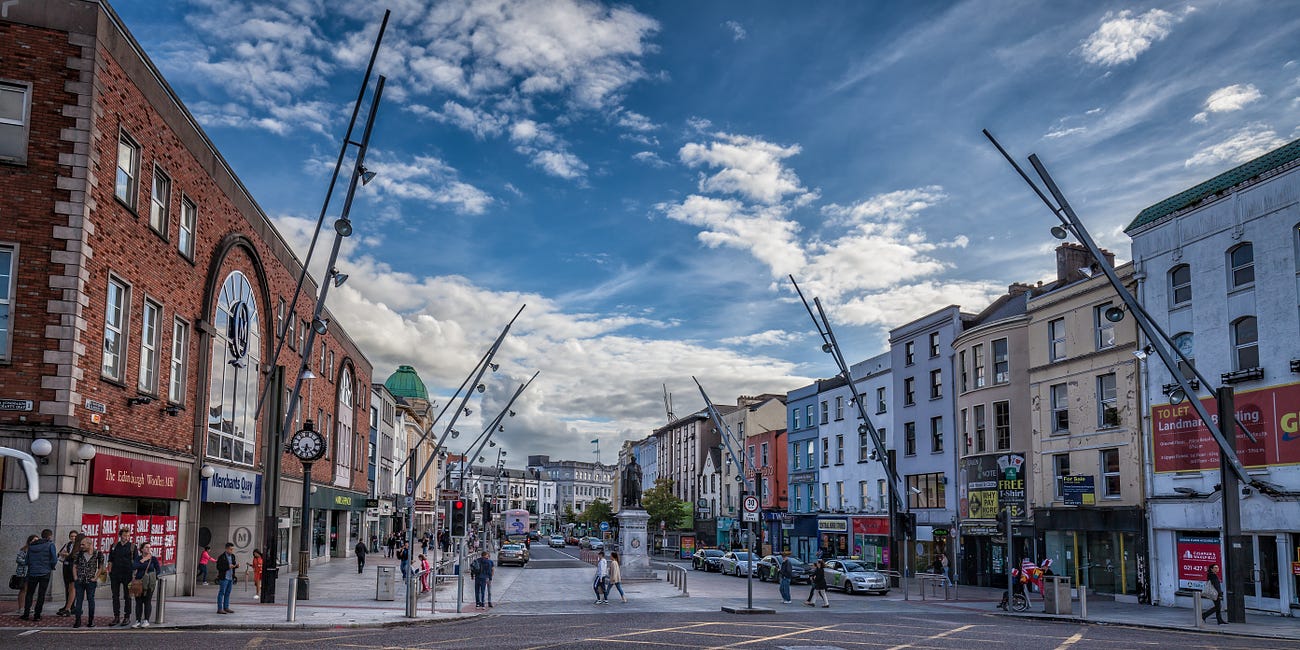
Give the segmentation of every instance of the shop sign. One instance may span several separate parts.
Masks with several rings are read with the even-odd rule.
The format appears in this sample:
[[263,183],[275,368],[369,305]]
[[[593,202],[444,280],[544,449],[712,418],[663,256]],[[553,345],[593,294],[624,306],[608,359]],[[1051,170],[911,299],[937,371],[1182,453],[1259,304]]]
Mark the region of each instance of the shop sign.
[[212,477],[201,482],[201,501],[213,503],[229,503],[255,505],[260,503],[262,479],[261,474],[228,468],[213,466],[214,472]]
[[32,400],[24,400],[0,398],[0,411],[31,411],[34,405]]
[[948,528],[933,528],[932,533],[933,537],[945,537],[949,536],[950,532]]
[[853,517],[852,522],[853,532],[856,534],[875,535],[886,536],[890,534],[889,517]]
[[839,532],[841,533],[848,532],[848,523],[846,519],[841,518],[837,519],[818,519],[818,532]]
[[1208,568],[1212,563],[1221,565],[1219,535],[1215,533],[1191,533],[1177,532],[1176,549],[1178,565],[1178,581],[1180,589],[1202,589],[1206,581]]
[[361,511],[365,511],[365,497],[360,493],[350,492],[324,486],[317,486],[316,493],[311,495],[311,504],[314,509]]
[[367,498],[365,501],[365,507],[368,509],[377,509],[379,506],[379,500]]
[[973,519],[997,519],[1009,506],[1012,517],[1024,517],[1027,513],[1025,478],[1025,459],[1022,454],[1010,453],[1008,454],[976,456],[962,459],[960,480],[963,492],[960,503],[963,510],[961,517]]
[[[1236,429],[1236,453],[1245,467],[1300,464],[1300,383],[1234,393],[1235,417],[1257,438],[1254,443],[1240,429]],[[1219,469],[1219,447],[1190,404],[1152,406],[1151,410],[1153,443],[1154,471],[1160,473]],[[1212,396],[1200,400],[1211,415],[1217,412]]]
[[1300,562],[1292,562],[1291,567],[1293,575],[1294,576],[1300,577]]
[[789,475],[788,480],[791,483],[811,483],[816,481],[817,474],[814,472],[799,472],[797,473],[793,473]]
[[692,535],[681,535],[680,540],[679,559],[689,559],[695,554],[695,537]]
[[91,494],[174,500],[187,499],[189,472],[188,468],[100,453],[92,460],[91,483],[90,490]]
[[1066,506],[1096,505],[1094,475],[1070,475],[1062,477],[1063,485],[1063,501]]
[[996,526],[986,525],[962,525],[962,531],[964,536],[985,536],[989,537],[996,536],[1000,534]]

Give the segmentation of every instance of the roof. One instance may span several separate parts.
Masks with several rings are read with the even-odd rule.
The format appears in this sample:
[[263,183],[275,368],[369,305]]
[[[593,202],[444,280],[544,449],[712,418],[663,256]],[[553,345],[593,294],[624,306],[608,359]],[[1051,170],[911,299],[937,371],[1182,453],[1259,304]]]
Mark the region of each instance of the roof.
[[1125,232],[1129,233],[1138,228],[1195,205],[1206,199],[1277,168],[1300,159],[1300,139],[1292,142],[1150,206],[1141,211],[1133,221],[1126,227]]
[[428,401],[428,394],[425,385],[413,367],[408,365],[401,365],[385,382],[385,386],[395,397],[404,398],[417,398]]

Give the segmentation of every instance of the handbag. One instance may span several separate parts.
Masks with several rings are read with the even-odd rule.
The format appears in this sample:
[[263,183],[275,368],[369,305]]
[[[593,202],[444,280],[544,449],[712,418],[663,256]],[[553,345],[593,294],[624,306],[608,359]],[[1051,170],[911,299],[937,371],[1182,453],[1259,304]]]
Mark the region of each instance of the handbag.
[[1205,586],[1202,591],[1202,596],[1216,602],[1220,595],[1218,591],[1213,584],[1207,581]]
[[25,582],[24,578],[15,574],[10,577],[9,582],[9,588],[15,590],[21,589]]
[[143,580],[139,579],[132,579],[128,586],[128,593],[133,597],[139,598],[139,597],[143,596],[144,588]]

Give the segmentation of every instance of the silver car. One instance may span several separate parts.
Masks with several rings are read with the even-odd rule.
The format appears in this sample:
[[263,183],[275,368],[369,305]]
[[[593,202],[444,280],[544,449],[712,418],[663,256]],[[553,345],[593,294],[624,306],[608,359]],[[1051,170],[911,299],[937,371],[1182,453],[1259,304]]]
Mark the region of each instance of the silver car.
[[849,594],[858,593],[871,593],[883,595],[887,594],[890,588],[889,578],[885,574],[852,560],[833,560],[826,561],[825,576],[828,588],[838,588]]
[[758,563],[758,558],[745,551],[732,551],[724,554],[721,559],[719,564],[721,573],[725,575],[733,575],[737,577],[744,575],[756,575],[755,571]]

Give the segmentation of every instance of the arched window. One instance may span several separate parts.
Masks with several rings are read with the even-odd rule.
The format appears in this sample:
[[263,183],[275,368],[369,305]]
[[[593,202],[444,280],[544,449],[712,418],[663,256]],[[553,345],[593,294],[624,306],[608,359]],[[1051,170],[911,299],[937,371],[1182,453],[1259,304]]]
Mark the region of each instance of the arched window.
[[1232,332],[1234,352],[1235,370],[1241,370],[1260,367],[1260,360],[1258,342],[1257,322],[1255,317],[1247,316],[1234,321],[1232,325]]
[[1190,265],[1183,264],[1174,267],[1169,273],[1170,281],[1170,302],[1171,306],[1180,306],[1190,303],[1192,296]]
[[339,395],[337,419],[334,442],[336,451],[335,458],[335,485],[350,486],[352,466],[352,450],[354,399],[352,376],[350,367],[345,367],[339,381]]
[[1230,276],[1229,281],[1231,290],[1252,285],[1255,281],[1253,251],[1252,243],[1242,243],[1229,251],[1229,260]]
[[1173,335],[1172,339],[1177,349],[1187,360],[1185,363],[1181,358],[1177,360],[1179,369],[1183,377],[1190,379],[1195,378],[1195,374],[1193,370],[1195,366],[1194,343],[1194,338],[1192,333],[1188,332],[1184,332]]
[[210,355],[207,456],[239,464],[253,465],[257,437],[254,416],[255,404],[260,393],[259,376],[261,341],[260,319],[252,286],[241,271],[233,271],[226,278],[219,293],[213,323],[214,327]]

